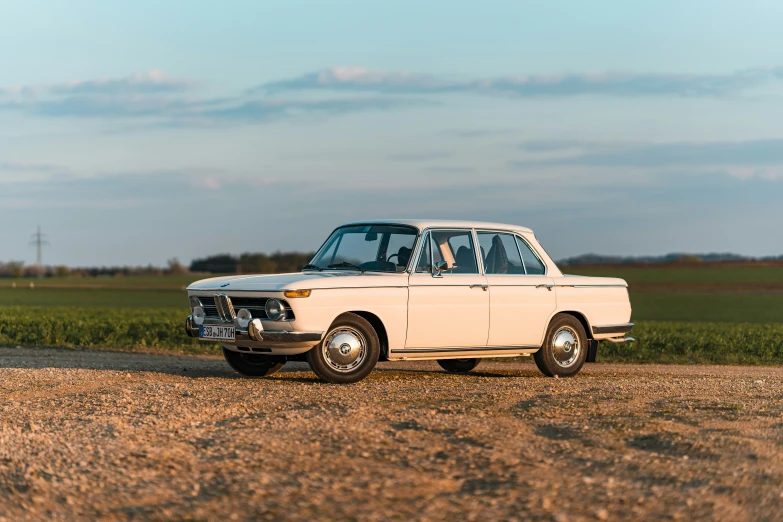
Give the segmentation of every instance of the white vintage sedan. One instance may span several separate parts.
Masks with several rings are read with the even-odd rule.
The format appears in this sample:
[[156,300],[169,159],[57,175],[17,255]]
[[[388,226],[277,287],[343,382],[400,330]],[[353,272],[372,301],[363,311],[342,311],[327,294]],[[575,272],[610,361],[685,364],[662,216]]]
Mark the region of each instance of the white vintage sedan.
[[192,313],[186,320],[186,333],[203,341],[222,343],[224,356],[233,369],[247,376],[267,376],[281,369],[287,360],[306,360],[319,378],[332,383],[352,383],[367,377],[379,360],[435,360],[449,372],[469,372],[485,357],[533,356],[538,367],[547,376],[569,377],[578,373],[586,361],[594,361],[599,341],[625,342],[634,340],[624,335],[633,327],[627,284],[623,279],[563,275],[528,228],[494,223],[412,220],[385,220],[350,223],[336,229],[302,272],[276,275],[243,275],[205,279],[187,287]]

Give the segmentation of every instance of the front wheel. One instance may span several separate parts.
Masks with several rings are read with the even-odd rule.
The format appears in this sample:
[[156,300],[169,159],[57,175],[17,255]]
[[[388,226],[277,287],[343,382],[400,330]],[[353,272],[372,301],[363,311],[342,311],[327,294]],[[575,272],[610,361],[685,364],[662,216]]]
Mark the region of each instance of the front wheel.
[[540,350],[534,354],[534,359],[540,371],[545,375],[551,377],[570,377],[576,375],[581,369],[586,359],[588,348],[588,344],[584,328],[580,321],[570,315],[559,315],[552,319],[548,329],[544,344]]
[[283,368],[285,362],[276,357],[254,354],[246,354],[230,350],[223,348],[224,357],[232,369],[245,376],[258,377],[263,377],[271,375]]
[[307,352],[307,360],[315,374],[323,380],[331,383],[344,384],[357,382],[363,379],[373,370],[377,363],[380,355],[380,342],[376,332],[369,322],[356,314],[346,313],[341,316],[333,323],[322,342]]
[[453,373],[465,373],[469,372],[477,367],[481,360],[482,359],[468,358],[464,358],[460,359],[445,359],[437,360],[437,362],[445,371]]

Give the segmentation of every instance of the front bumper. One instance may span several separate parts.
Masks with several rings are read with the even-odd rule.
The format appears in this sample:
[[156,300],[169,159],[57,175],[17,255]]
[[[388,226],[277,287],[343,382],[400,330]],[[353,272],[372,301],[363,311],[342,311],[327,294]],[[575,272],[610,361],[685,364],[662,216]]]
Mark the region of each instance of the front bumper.
[[[252,348],[256,351],[268,353],[291,354],[296,354],[305,352],[320,342],[323,336],[323,332],[306,332],[265,330],[256,334],[256,338],[252,337],[248,330],[244,330],[235,325],[235,341],[222,341],[226,348],[236,350],[236,347]],[[192,320],[192,316],[188,316],[185,323],[185,330],[187,335],[198,339],[200,328]],[[230,326],[230,324],[212,320],[206,320],[204,325],[215,325]],[[221,342],[215,340],[203,339],[208,342]]]

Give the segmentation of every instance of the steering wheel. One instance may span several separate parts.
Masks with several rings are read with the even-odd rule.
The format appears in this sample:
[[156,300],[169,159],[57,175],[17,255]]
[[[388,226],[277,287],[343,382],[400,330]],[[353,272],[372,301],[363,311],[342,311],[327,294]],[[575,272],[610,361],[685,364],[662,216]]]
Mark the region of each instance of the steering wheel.
[[398,259],[398,263],[396,264],[399,264],[399,254],[397,253],[395,254],[393,254],[387,257],[386,261],[389,262],[393,257],[397,257]]

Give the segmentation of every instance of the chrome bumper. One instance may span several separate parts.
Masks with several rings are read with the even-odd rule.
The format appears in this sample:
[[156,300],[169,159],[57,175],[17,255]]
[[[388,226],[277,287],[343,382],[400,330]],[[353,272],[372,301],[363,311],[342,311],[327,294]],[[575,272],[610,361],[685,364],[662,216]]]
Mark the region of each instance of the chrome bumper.
[[624,334],[628,332],[634,327],[634,323],[626,323],[626,324],[606,326],[593,326],[592,328],[593,334],[615,334],[620,335]]
[[[261,345],[268,344],[308,343],[319,342],[323,336],[323,332],[270,331],[266,330],[256,334],[260,339],[251,337],[248,330],[243,330],[235,326],[235,339],[234,343],[257,344]],[[185,325],[186,334],[190,337],[199,338],[199,326],[195,325],[192,320],[192,316],[188,316]],[[228,323],[208,321],[204,324],[230,326]],[[214,342],[220,342],[216,340],[205,339],[205,341]]]

